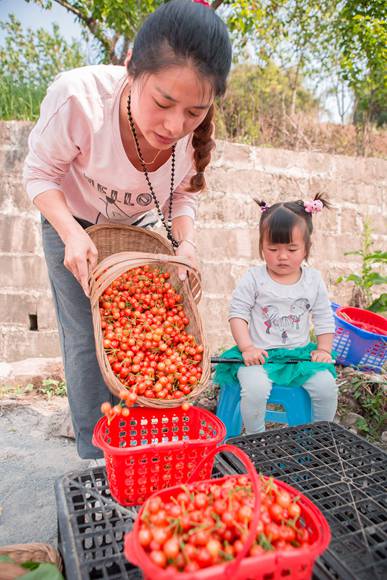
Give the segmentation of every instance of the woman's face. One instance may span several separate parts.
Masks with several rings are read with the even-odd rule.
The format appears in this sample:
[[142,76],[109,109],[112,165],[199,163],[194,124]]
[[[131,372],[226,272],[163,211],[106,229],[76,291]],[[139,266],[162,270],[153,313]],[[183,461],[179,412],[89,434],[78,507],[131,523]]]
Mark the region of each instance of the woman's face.
[[187,65],[165,69],[158,73],[142,76],[132,82],[131,93],[131,112],[138,129],[150,146],[160,150],[168,149],[180,139],[194,131],[204,119],[214,99],[212,86],[209,80],[200,79],[195,69]]

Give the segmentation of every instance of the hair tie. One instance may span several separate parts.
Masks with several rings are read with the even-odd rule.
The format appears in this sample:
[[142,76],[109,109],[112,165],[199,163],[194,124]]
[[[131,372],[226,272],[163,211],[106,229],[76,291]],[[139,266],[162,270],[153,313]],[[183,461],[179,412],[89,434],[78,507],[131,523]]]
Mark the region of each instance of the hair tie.
[[264,202],[261,206],[260,204],[260,208],[262,213],[268,210],[269,208],[269,206]]
[[209,8],[211,8],[210,4],[207,1],[203,0],[191,0],[195,3],[201,4]]
[[305,211],[306,212],[311,214],[321,212],[324,206],[323,201],[319,200],[311,200],[309,201],[305,201],[303,202]]
[[200,177],[204,176],[204,171],[200,171],[196,173],[196,176],[202,176]]

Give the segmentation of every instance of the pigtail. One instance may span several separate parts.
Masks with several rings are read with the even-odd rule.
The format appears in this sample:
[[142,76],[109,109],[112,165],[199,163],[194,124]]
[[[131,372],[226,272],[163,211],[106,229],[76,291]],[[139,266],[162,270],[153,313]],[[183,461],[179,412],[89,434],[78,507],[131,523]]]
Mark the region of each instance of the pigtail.
[[211,152],[215,147],[215,142],[213,138],[214,128],[213,118],[214,114],[214,105],[211,105],[206,116],[200,125],[195,129],[192,140],[192,144],[194,149],[194,160],[197,173],[193,175],[190,181],[190,186],[188,191],[195,192],[203,190],[206,186],[204,172],[211,159]]
[[270,208],[264,200],[260,200],[256,198],[253,198],[253,199],[257,204],[260,207],[261,211],[261,212],[265,212],[265,211]]
[[314,197],[313,201],[319,201],[323,204],[324,208],[331,209],[332,209],[333,206],[332,205],[323,195],[325,194],[318,192]]
[[304,215],[305,215],[311,218],[313,214],[320,212],[324,208],[330,209],[332,207],[326,198],[323,197],[323,194],[317,193],[312,200],[302,201],[300,200],[295,203],[303,206]]

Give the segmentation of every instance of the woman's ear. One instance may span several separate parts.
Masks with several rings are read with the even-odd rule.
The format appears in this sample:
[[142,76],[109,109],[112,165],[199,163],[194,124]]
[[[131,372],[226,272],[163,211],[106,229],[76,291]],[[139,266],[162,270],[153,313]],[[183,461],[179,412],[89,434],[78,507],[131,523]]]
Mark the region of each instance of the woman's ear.
[[132,54],[132,50],[130,49],[129,49],[126,56],[124,63],[125,68],[127,68],[128,64],[131,59]]

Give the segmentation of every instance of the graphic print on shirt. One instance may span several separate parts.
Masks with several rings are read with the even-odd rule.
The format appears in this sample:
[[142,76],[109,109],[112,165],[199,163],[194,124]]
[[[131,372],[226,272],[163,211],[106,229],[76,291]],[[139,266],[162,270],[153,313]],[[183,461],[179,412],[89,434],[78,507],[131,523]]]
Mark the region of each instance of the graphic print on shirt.
[[125,211],[126,207],[134,207],[137,205],[143,207],[151,206],[153,200],[152,195],[148,192],[144,193],[134,194],[131,192],[123,192],[123,199],[120,199],[119,191],[111,189],[97,182],[92,178],[84,174],[85,178],[92,187],[100,194],[104,196],[99,195],[99,199],[104,203],[105,209],[103,215],[112,221],[118,221],[127,220],[133,212],[130,214]]
[[127,219],[130,216],[122,210],[117,204],[117,191],[113,190],[110,195],[106,195],[104,200],[101,196],[98,198],[106,204],[105,209],[105,215],[108,219],[113,220]]
[[[112,190],[110,196],[106,195],[105,199],[99,198],[106,204],[105,209],[105,216],[109,219],[118,221],[130,217],[117,203],[117,193],[119,192]],[[145,207],[151,203],[152,199],[151,194],[146,193],[142,193],[137,195],[136,201],[137,205]],[[124,205],[126,198],[128,200],[126,205],[135,206],[135,203],[130,203],[131,193],[125,193]]]
[[309,300],[304,298],[299,298],[292,303],[290,307],[290,311],[289,315],[281,316],[278,307],[271,305],[262,308],[261,310],[265,320],[264,323],[266,327],[266,334],[270,334],[270,330],[272,327],[277,328],[281,331],[281,339],[283,344],[287,344],[288,336],[287,330],[294,328],[298,330],[301,317],[310,310],[310,305]]

